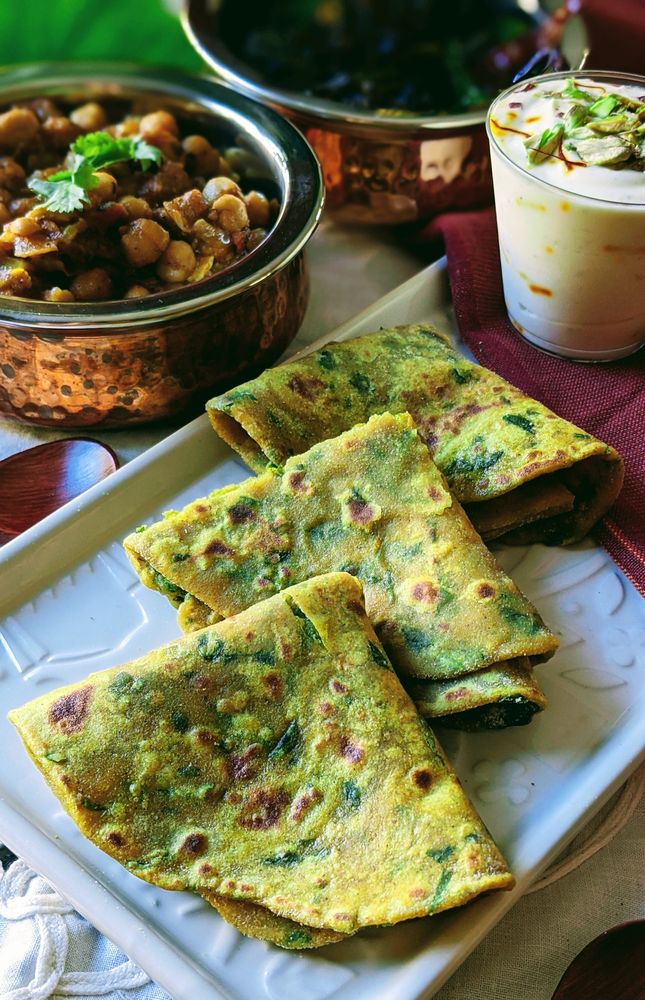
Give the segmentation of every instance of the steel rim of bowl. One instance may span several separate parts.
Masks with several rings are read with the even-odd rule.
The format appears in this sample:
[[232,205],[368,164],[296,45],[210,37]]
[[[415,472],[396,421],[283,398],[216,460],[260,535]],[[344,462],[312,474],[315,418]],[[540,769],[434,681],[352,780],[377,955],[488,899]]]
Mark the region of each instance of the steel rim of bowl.
[[[294,92],[268,86],[248,75],[253,69],[235,57],[209,26],[214,23],[218,5],[209,0],[185,0],[180,16],[184,30],[197,52],[222,81],[253,98],[293,112],[324,127],[375,138],[378,130],[384,134],[447,130],[484,125],[488,108],[454,115],[439,115],[430,117],[421,115],[390,116],[376,113],[356,111],[338,103],[318,98],[301,98]],[[589,52],[585,48],[580,56],[578,65],[572,72],[582,70]]]
[[191,105],[194,111],[211,114],[224,125],[235,126],[239,135],[250,137],[256,149],[261,150],[265,161],[273,164],[273,175],[281,183],[281,209],[273,228],[259,247],[231,266],[197,283],[149,296],[155,302],[122,299],[67,305],[7,296],[0,297],[0,320],[18,328],[41,328],[82,335],[100,330],[114,331],[154,326],[213,306],[257,286],[285,268],[301,252],[318,225],[324,202],[324,183],[320,165],[310,145],[297,128],[272,109],[208,77],[128,63],[36,63],[0,71],[0,103],[45,96],[54,90],[61,95],[86,82],[106,97],[164,96]]

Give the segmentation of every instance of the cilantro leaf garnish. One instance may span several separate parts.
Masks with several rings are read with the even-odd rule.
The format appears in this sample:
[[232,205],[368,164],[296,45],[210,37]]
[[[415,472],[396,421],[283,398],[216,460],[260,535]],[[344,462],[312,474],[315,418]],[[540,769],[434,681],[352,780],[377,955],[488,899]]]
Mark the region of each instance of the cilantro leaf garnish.
[[73,180],[59,177],[56,181],[34,178],[29,183],[29,188],[43,200],[46,207],[55,213],[68,214],[83,208],[83,205],[90,202],[85,188],[77,184]]
[[70,147],[69,169],[59,171],[46,178],[32,178],[28,183],[29,188],[44,200],[44,206],[54,212],[66,214],[81,210],[89,203],[88,192],[100,182],[95,173],[116,163],[134,161],[139,163],[142,170],[146,171],[154,164],[158,165],[162,157],[161,150],[147,142],[140,136],[117,139],[105,132],[99,131],[80,136]]
[[107,133],[99,131],[80,136],[72,145],[71,150],[91,163],[93,170],[98,170],[116,163],[132,160],[139,161],[145,171],[153,164],[159,164],[161,157],[161,151],[156,147],[148,143],[140,136],[129,137],[116,139]]

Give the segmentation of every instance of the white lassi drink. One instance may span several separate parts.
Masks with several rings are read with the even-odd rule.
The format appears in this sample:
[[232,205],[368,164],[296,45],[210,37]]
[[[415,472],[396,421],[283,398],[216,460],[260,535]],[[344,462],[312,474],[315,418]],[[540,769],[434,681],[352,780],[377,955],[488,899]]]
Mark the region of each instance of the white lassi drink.
[[504,294],[509,317],[519,333],[535,345],[553,353],[585,360],[612,360],[634,352],[645,343],[645,78],[591,71],[588,77],[550,74],[517,84],[498,97],[489,110],[487,125],[490,145]]

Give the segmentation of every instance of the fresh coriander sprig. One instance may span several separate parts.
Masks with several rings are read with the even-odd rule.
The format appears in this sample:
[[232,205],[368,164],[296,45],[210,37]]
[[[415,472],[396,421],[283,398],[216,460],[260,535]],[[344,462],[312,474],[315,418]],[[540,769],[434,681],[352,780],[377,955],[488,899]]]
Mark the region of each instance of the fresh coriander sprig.
[[142,170],[147,170],[154,164],[158,165],[162,157],[161,150],[138,136],[117,139],[104,131],[99,131],[80,136],[70,147],[69,167],[46,178],[32,178],[27,186],[44,201],[44,206],[54,212],[66,214],[83,209],[90,201],[88,192],[98,185],[99,179],[95,173],[116,163],[132,161],[138,162]]

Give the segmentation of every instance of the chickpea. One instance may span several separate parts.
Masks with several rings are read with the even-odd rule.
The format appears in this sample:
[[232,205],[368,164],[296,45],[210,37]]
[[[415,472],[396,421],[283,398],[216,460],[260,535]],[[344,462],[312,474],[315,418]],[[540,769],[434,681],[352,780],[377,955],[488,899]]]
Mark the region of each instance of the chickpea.
[[225,176],[231,178],[233,174],[233,170],[225,157],[221,156],[220,160],[219,171],[220,176]]
[[168,111],[154,111],[148,115],[144,115],[139,124],[139,130],[144,139],[158,147],[168,160],[179,160],[182,152],[181,144],[179,140],[179,128],[175,119]]
[[205,137],[198,135],[186,136],[182,144],[184,152],[190,160],[196,174],[203,176],[209,176],[216,175],[220,168],[220,154]]
[[22,295],[31,289],[32,285],[32,279],[27,269],[25,262],[13,259],[9,259],[0,268],[0,293],[12,295]]
[[18,191],[25,185],[26,177],[24,169],[14,160],[10,157],[0,157],[0,187],[14,191]]
[[184,137],[182,144],[185,154],[198,158],[203,155],[213,148],[208,140],[203,136],[195,134]]
[[61,115],[61,111],[55,103],[50,98],[37,98],[28,103],[28,107],[36,115],[40,122],[44,122],[47,118]]
[[150,219],[142,218],[134,221],[127,226],[121,237],[121,243],[128,262],[135,267],[141,267],[156,262],[168,247],[170,239],[168,232],[156,222]]
[[242,193],[239,187],[231,178],[223,176],[216,176],[207,181],[202,191],[203,196],[207,202],[212,203],[224,193],[236,194],[238,197],[242,197]]
[[205,216],[209,206],[198,189],[192,189],[172,200],[165,201],[163,206],[166,213],[178,229],[185,233],[190,233],[196,220]]
[[194,186],[190,178],[181,164],[176,162],[164,162],[158,172],[146,178],[140,188],[139,194],[147,197],[156,202],[174,197],[187,191]]
[[166,161],[182,161],[182,147],[179,139],[170,132],[160,132],[155,136],[153,144],[161,151]]
[[147,296],[149,294],[149,290],[145,286],[138,284],[134,284],[129,287],[125,293],[125,298],[135,298]]
[[73,292],[67,289],[63,289],[57,286],[55,286],[50,289],[46,289],[43,294],[43,299],[46,301],[59,302],[69,302],[76,301]]
[[93,205],[97,205],[103,202],[109,201],[113,199],[117,190],[117,181],[111,174],[103,171],[96,171],[94,177],[98,182],[94,187],[90,189],[89,194]]
[[250,252],[258,247],[263,242],[267,235],[267,231],[262,228],[257,228],[250,230],[246,239],[246,250]]
[[90,132],[102,130],[107,123],[107,116],[103,108],[97,102],[88,102],[78,107],[71,112],[69,117],[72,122],[84,131]]
[[221,264],[229,262],[234,257],[234,249],[229,235],[223,229],[214,226],[204,220],[198,220],[193,228],[194,241],[193,246],[201,253],[213,257],[216,263]]
[[110,299],[112,292],[112,280],[105,269],[98,267],[80,273],[73,278],[70,287],[75,299],[82,301],[100,301]]
[[27,108],[13,108],[0,115],[0,146],[7,147],[14,147],[33,138],[39,130],[39,123],[35,114]]
[[270,208],[268,200],[265,195],[257,191],[250,191],[244,196],[244,200],[248,213],[249,225],[253,227],[262,227],[267,226],[270,220]]
[[161,280],[173,284],[187,281],[196,266],[196,257],[190,245],[182,240],[172,240],[168,245],[157,265],[156,271]]
[[238,231],[249,226],[249,218],[246,206],[243,200],[232,194],[222,194],[217,200],[213,202],[208,216],[209,220],[228,232]]
[[42,130],[47,141],[57,150],[67,150],[70,145],[82,134],[82,130],[67,117],[59,115],[50,117],[46,119],[42,126]]
[[111,127],[110,130],[116,138],[121,138],[136,135],[139,131],[140,119],[135,116],[128,116],[121,122]]
[[152,217],[152,209],[145,199],[130,195],[126,195],[118,201],[125,209],[130,219],[132,220]]
[[151,143],[155,144],[155,137],[169,133],[177,139],[179,132],[177,122],[173,115],[165,111],[157,111],[144,115],[139,122],[139,129],[142,135]]

